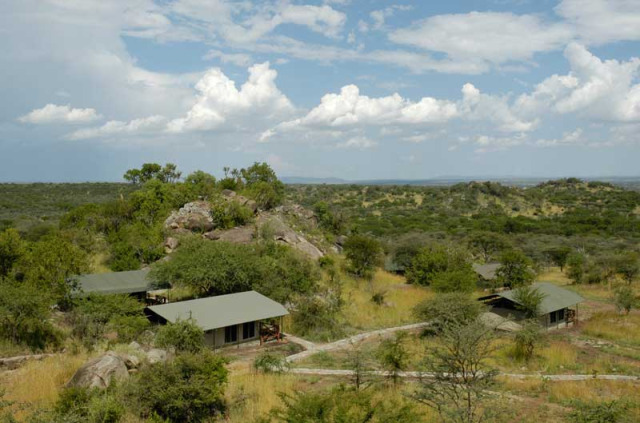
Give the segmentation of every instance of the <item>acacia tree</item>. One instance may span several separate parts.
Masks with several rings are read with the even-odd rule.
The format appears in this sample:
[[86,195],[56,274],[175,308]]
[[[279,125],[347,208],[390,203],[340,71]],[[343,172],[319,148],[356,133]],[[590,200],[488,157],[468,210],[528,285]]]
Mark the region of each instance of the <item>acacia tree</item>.
[[368,279],[372,278],[376,266],[380,265],[382,261],[382,248],[379,242],[375,239],[371,237],[363,235],[353,235],[348,238],[344,244],[344,252],[349,264],[349,271],[358,277]]
[[640,261],[637,253],[633,252],[628,252],[616,258],[615,262],[615,266],[616,270],[628,284],[631,284],[636,277],[640,274]]
[[377,354],[380,364],[384,370],[386,370],[394,385],[396,385],[400,379],[399,373],[407,369],[409,355],[405,345],[405,341],[408,335],[406,332],[398,332],[393,339],[385,339],[380,345],[378,349]]
[[500,285],[508,287],[517,287],[531,284],[533,282],[535,275],[531,268],[532,262],[524,253],[518,250],[507,250],[501,255],[500,259],[501,265],[496,271],[496,280]]
[[483,261],[489,261],[493,255],[507,247],[508,243],[503,236],[494,232],[484,231],[477,232],[474,232],[470,237],[469,242],[469,246],[480,251]]
[[488,395],[486,391],[495,383],[496,370],[489,367],[486,362],[493,351],[493,330],[477,320],[465,325],[455,325],[444,330],[439,338],[439,344],[428,349],[424,366],[426,374],[420,381],[420,389],[413,395],[414,399],[436,410],[443,421],[452,421],[462,423],[475,423],[483,420],[484,413],[480,405]]
[[526,318],[531,319],[536,318],[540,316],[540,309],[542,302],[545,298],[545,294],[541,292],[536,288],[529,286],[520,286],[514,290],[514,299],[517,304],[517,308],[524,313]]

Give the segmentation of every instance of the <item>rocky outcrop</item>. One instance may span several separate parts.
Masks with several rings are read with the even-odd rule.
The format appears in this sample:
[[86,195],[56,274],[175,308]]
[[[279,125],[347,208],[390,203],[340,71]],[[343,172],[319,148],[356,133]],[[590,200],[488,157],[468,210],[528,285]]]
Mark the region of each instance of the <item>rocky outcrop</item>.
[[171,230],[186,229],[190,231],[210,231],[215,227],[211,215],[211,204],[205,201],[197,201],[195,202],[187,203],[177,211],[173,211],[164,223],[166,229]]
[[161,363],[167,361],[168,357],[167,351],[162,349],[153,348],[146,353],[147,359],[150,364]]
[[305,208],[298,204],[290,204],[286,205],[278,206],[273,211],[281,215],[293,217],[297,219],[307,226],[311,229],[317,227],[318,221],[317,217],[313,211]]
[[288,225],[284,222],[281,216],[274,214],[265,214],[260,216],[257,221],[257,225],[260,230],[263,230],[263,233],[271,235],[275,241],[288,245],[302,252],[313,259],[318,259],[324,255],[323,252],[301,235],[296,232]]
[[204,234],[203,238],[215,241],[220,240],[235,243],[243,244],[247,244],[252,242],[255,236],[255,227],[247,225],[226,230],[215,230]]
[[67,387],[95,388],[104,389],[110,386],[113,381],[125,381],[129,376],[128,370],[124,359],[115,353],[110,351],[103,355],[86,363],[79,369],[76,372],[67,384]]
[[26,355],[16,356],[4,358],[0,358],[0,369],[14,370],[18,368],[25,363],[30,360],[42,360],[46,358],[54,356],[56,354],[37,354],[33,355]]

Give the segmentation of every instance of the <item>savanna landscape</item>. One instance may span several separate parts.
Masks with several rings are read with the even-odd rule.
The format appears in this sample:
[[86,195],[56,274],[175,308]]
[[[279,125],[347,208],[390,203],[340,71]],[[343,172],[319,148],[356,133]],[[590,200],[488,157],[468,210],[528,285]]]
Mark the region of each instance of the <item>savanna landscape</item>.
[[[200,170],[184,176],[175,165],[148,163],[126,172],[123,183],[43,184],[0,184],[0,420],[10,422],[443,422],[632,422],[640,420],[640,280],[640,192],[631,187],[575,178],[556,179],[528,187],[485,181],[438,185],[283,184],[268,163],[257,163],[242,169],[224,168],[221,178]],[[151,319],[147,306],[161,298],[171,304],[254,290],[287,308],[288,313],[280,323],[281,337],[213,348],[206,343],[206,331],[191,317],[161,324]],[[149,289],[145,296],[83,292],[82,275],[135,271],[148,268]],[[553,318],[564,322],[550,325],[542,283],[550,284],[581,299]],[[504,292],[516,295],[517,305],[497,323],[488,319],[492,299]],[[487,277],[477,269],[492,264],[495,273]]]

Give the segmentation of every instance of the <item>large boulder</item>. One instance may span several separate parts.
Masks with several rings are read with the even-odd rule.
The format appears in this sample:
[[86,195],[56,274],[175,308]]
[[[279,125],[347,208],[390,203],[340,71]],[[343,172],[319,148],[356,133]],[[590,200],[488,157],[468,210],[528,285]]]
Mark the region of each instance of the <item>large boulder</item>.
[[125,381],[129,376],[128,370],[124,360],[114,352],[107,352],[107,353],[86,363],[79,369],[75,373],[67,384],[67,387],[95,388],[104,389],[110,386],[113,381]]
[[295,231],[288,225],[284,221],[281,216],[275,215],[265,215],[260,216],[257,222],[258,228],[268,228],[267,232],[273,235],[273,239],[278,242],[288,245],[302,252],[311,258],[316,260],[324,256],[324,253],[300,234]]
[[147,352],[147,359],[150,364],[161,363],[167,361],[168,357],[167,351],[162,349],[153,348]]
[[203,236],[206,240],[207,239],[215,241],[220,240],[234,243],[243,244],[247,244],[252,242],[254,238],[255,234],[255,227],[247,225],[226,230],[217,230],[205,233]]
[[209,202],[203,201],[194,201],[196,202],[187,203],[177,211],[173,211],[167,219],[165,220],[164,227],[169,230],[173,230],[186,229],[192,231],[210,231],[215,227],[211,215],[211,206]]

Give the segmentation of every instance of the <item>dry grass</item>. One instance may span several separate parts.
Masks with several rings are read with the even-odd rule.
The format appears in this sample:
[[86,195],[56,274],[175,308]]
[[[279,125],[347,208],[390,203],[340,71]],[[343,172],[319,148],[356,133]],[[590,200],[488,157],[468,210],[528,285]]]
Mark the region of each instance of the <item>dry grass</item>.
[[560,285],[568,285],[573,282],[562,272],[561,272],[559,267],[549,267],[544,269],[541,273],[540,272],[535,280],[548,282]]
[[[345,305],[343,312],[344,318],[350,325],[359,330],[368,330],[402,325],[416,322],[411,312],[417,304],[433,296],[432,292],[425,288],[407,284],[403,277],[379,270],[371,282],[346,278],[343,294]],[[385,292],[385,304],[377,305],[371,299],[375,292]]]
[[587,402],[595,402],[626,399],[636,402],[640,401],[640,385],[636,382],[622,381],[588,380],[589,381],[569,382],[558,382],[548,383],[546,388],[550,402],[551,401],[560,403],[572,400],[581,400]]
[[40,361],[30,361],[18,369],[9,373],[5,373],[0,381],[0,386],[7,391],[5,399],[29,406],[23,413],[27,413],[30,407],[37,408],[50,406],[57,400],[61,388],[69,380],[76,370],[84,364],[88,358],[86,354],[76,355],[58,355],[46,358]]
[[627,345],[640,346],[640,330],[637,329],[640,327],[640,313],[633,313],[627,316],[623,316],[616,312],[602,312],[594,314],[589,320],[582,323],[582,333],[588,336],[605,339]]

